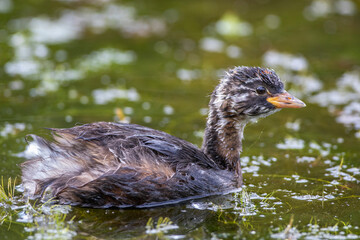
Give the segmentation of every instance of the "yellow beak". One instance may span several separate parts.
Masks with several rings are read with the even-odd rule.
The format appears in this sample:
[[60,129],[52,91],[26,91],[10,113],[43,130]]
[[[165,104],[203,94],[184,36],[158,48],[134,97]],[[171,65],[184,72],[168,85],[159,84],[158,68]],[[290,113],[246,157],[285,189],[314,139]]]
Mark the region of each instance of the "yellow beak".
[[267,98],[267,101],[272,104],[277,108],[301,108],[306,106],[306,104],[292,95],[285,91],[285,92],[278,94],[272,96]]

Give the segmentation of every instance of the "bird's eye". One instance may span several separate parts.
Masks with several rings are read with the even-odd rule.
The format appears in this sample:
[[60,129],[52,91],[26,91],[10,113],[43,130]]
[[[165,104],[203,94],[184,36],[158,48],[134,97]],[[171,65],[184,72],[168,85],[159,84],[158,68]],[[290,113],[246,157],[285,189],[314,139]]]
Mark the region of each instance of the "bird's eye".
[[257,94],[262,95],[266,93],[266,88],[262,86],[260,86],[256,88],[256,90]]

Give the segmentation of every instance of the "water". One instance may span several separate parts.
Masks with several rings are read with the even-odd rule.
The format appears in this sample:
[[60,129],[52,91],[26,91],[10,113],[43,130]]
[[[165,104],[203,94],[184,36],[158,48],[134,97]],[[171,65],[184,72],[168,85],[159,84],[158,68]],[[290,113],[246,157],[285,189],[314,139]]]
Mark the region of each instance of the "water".
[[360,22],[359,18],[360,4],[353,0],[273,1],[198,1],[194,2],[132,1],[36,1],[16,3],[11,0],[0,0],[0,106],[0,174],[4,179],[20,177],[19,164],[24,161],[25,135],[33,133],[47,137],[50,133],[43,127],[70,127],[80,123],[121,120],[144,125],[161,130],[199,145],[201,144],[207,109],[208,97],[224,70],[235,65],[256,65],[273,67],[286,83],[288,91],[308,103],[306,108],[297,110],[283,110],[246,128],[242,159],[245,187],[239,192],[187,202],[183,204],[147,209],[108,210],[62,207],[46,205],[40,207],[20,200],[21,192],[17,191],[15,199],[0,202],[0,233],[3,239],[84,239],[88,238],[121,239],[126,238],[145,239],[285,239],[360,239],[360,182],[359,150],[360,138]]

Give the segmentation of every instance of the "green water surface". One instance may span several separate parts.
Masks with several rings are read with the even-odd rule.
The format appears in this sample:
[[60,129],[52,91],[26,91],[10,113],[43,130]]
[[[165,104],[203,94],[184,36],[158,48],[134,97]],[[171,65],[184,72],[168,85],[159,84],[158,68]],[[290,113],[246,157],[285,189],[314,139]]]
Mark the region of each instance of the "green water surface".
[[0,239],[360,239],[360,3],[355,0],[324,0],[288,1],[284,0],[194,1],[164,1],[64,0],[52,1],[32,0],[28,1],[0,0],[0,174],[6,182],[9,177],[20,179],[20,166],[26,156],[26,135],[32,133],[47,137],[49,133],[46,127],[62,128],[97,121],[128,121],[164,131],[201,146],[209,95],[226,69],[235,66],[265,66],[273,68],[286,83],[287,89],[306,103],[307,108],[283,110],[246,128],[242,159],[245,186],[242,191],[212,198],[208,198],[177,205],[148,209],[107,210],[48,206],[36,211],[21,198],[21,192],[17,191],[15,200],[0,202]]

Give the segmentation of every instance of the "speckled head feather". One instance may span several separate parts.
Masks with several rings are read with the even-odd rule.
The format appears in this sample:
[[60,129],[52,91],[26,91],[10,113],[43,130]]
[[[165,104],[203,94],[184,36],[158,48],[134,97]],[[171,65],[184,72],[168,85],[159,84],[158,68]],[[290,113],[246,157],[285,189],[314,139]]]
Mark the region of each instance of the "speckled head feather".
[[[220,80],[220,84],[216,87],[212,95],[212,98],[210,102],[210,110],[213,109],[218,114],[220,118],[239,118],[251,120],[260,117],[264,117],[276,111],[275,106],[268,102],[266,98],[279,93],[284,92],[284,85],[274,71],[270,69],[255,67],[236,67],[226,72],[225,76]],[[260,93],[261,87],[264,92]]]
[[271,89],[272,90],[276,90],[274,91],[280,92],[284,90],[284,85],[283,83],[278,76],[272,69],[256,67],[246,67],[242,66],[240,67],[236,67],[227,71],[227,78],[228,78],[234,81],[238,81],[242,83],[243,84],[260,83],[265,85]]

